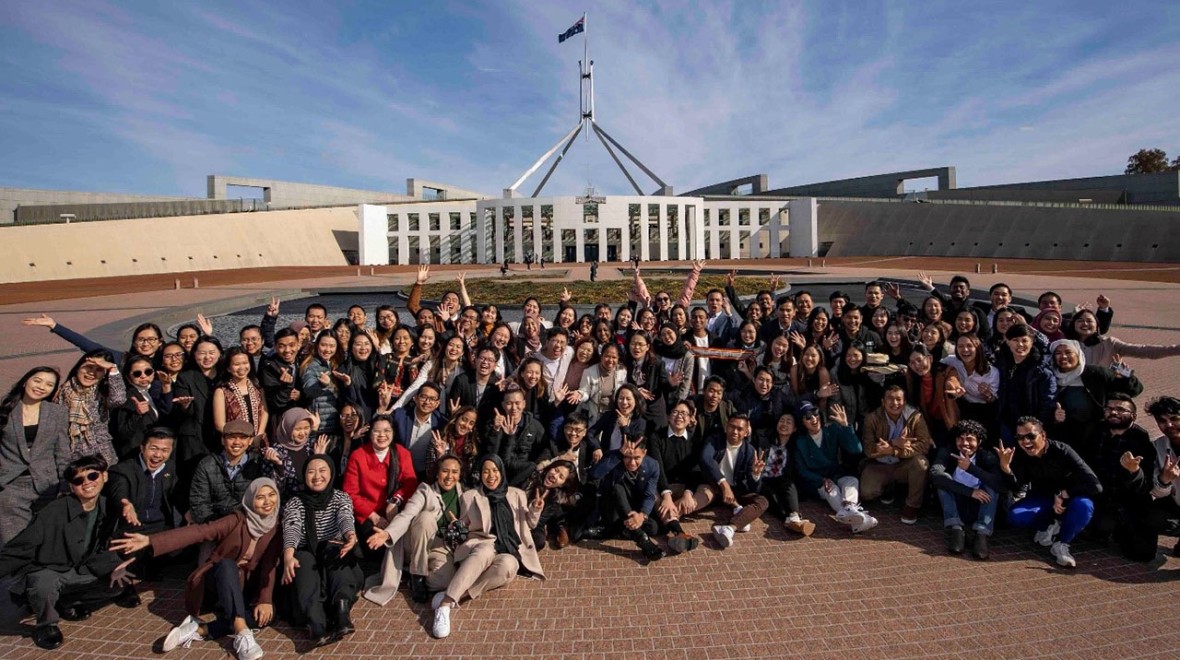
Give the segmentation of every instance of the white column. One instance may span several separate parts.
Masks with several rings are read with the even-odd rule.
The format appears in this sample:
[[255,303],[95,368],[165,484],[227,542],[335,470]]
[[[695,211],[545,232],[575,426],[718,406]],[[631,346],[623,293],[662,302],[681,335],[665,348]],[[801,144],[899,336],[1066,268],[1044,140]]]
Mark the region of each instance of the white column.
[[650,225],[647,215],[647,209],[645,204],[640,203],[639,223],[640,259],[645,262],[651,260],[649,238]]
[[539,259],[544,253],[540,212],[540,208],[537,204],[532,206],[533,222],[533,236],[534,254]]
[[730,250],[729,259],[740,259],[740,222],[739,209],[730,207],[729,211],[730,219]]
[[505,260],[505,242],[503,222],[503,207],[499,205],[494,207],[494,213],[493,217],[495,241],[495,252],[497,264],[502,264]]
[[523,263],[523,233],[521,207],[513,206],[513,220],[514,252],[513,259],[515,263]]
[[666,215],[667,207],[664,203],[657,204],[658,214],[657,219],[658,227],[659,257],[661,261],[667,261],[669,257],[667,246],[667,233],[668,235]]
[[387,265],[389,261],[388,239],[390,235],[388,224],[388,207],[361,204],[358,210],[359,223],[358,240],[358,264],[363,265]]

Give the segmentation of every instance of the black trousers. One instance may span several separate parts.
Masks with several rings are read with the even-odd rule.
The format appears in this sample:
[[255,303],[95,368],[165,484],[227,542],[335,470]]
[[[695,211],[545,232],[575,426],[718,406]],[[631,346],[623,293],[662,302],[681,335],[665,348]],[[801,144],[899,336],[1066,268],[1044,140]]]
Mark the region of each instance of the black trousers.
[[340,600],[345,600],[350,608],[355,603],[364,580],[363,574],[352,555],[342,558],[338,557],[339,546],[321,541],[319,551],[314,553],[306,549],[295,551],[295,557],[299,564],[294,577],[294,589],[297,611],[302,613],[305,622],[316,636],[323,634],[329,626],[324,604],[333,604]]
[[213,639],[217,639],[233,632],[233,620],[239,617],[244,619],[249,629],[258,628],[254,619],[252,610],[247,605],[237,563],[229,559],[223,559],[214,565],[206,575],[205,582],[207,592],[211,590],[214,597],[214,611],[216,619],[208,625],[209,636]]
[[1136,506],[1126,506],[1126,526],[1118,532],[1119,542],[1125,555],[1131,560],[1147,562],[1155,559],[1160,535],[1180,536],[1180,507],[1170,496],[1155,501],[1145,506],[1141,502]]
[[652,536],[658,533],[658,522],[655,516],[649,514],[642,525],[637,530],[628,530],[623,527],[623,522],[628,514],[633,511],[639,511],[642,505],[644,494],[630,489],[620,481],[604,493],[600,503],[600,518],[605,527],[634,540],[642,534]]
[[768,500],[774,512],[784,518],[792,513],[796,513],[800,511],[798,492],[793,479],[788,474],[777,477],[767,477],[762,479],[760,489],[762,493]]
[[27,574],[24,579],[24,597],[28,605],[36,617],[37,626],[56,624],[60,619],[58,609],[80,606],[95,610],[111,602],[123,591],[122,587],[111,588],[108,576],[96,576],[80,573],[74,569],[61,572],[50,569],[40,569]]

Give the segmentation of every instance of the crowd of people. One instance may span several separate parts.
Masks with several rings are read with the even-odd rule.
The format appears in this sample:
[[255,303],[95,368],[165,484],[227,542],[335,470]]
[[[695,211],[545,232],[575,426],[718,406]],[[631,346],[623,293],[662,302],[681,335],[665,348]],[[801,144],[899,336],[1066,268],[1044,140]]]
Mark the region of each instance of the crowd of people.
[[277,329],[280,303],[273,298],[259,324],[242,327],[236,345],[226,346],[203,316],[169,337],[153,322],[137,327],[125,352],[102,346],[44,315],[26,320],[81,348],[83,355],[64,378],[54,367],[32,368],[0,403],[0,576],[12,577],[12,596],[35,614],[34,643],[49,650],[63,644],[59,620],[78,621],[106,603],[135,608],[140,602],[132,576],[154,576],[168,564],[193,564],[185,589],[186,618],[166,635],[164,649],[231,635],[239,659],[263,656],[253,632],[280,617],[305,628],[315,646],[328,645],[354,632],[350,610],[361,596],[384,607],[405,584],[412,599],[433,606],[432,635],[446,638],[457,606],[520,577],[544,579],[541,551],[593,539],[626,538],[650,561],[693,551],[702,543],[681,522],[714,508],[713,542],[727,549],[758,519],[768,516],[794,535],[812,536],[817,525],[803,516],[800,498],[816,498],[850,534],[866,533],[879,523],[865,505],[888,506],[898,497],[901,524],[940,512],[949,552],[988,559],[988,540],[998,524],[1027,529],[1061,567],[1077,565],[1070,545],[1082,533],[1113,543],[1133,561],[1153,561],[1161,534],[1180,534],[1180,399],[1159,395],[1146,408],[1162,434],[1158,439],[1136,423],[1143,388],[1124,358],[1154,359],[1180,355],[1180,345],[1135,345],[1107,335],[1114,312],[1107,298],[1067,311],[1057,293],[1042,292],[1033,311],[1014,304],[1012,288],[996,282],[984,302],[973,300],[968,278],[956,275],[945,293],[920,273],[923,299],[909,299],[898,284],[867,283],[861,301],[835,291],[824,306],[804,289],[776,296],[777,280],[747,302],[729,285],[692,304],[704,262],[695,262],[680,292],[650,291],[637,267],[627,302],[579,315],[566,291],[550,319],[534,297],[523,302],[520,321],[504,323],[497,305],[471,302],[462,275],[434,306],[420,300],[430,269],[421,268],[404,311],[385,305],[332,320],[318,302],[307,306],[302,320]]

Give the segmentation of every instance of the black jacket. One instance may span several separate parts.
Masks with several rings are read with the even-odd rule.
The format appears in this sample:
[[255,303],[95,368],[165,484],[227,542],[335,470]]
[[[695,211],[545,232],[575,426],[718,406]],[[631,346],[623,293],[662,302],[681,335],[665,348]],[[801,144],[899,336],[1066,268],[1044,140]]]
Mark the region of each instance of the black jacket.
[[1016,448],[1011,465],[1012,474],[1006,476],[1010,490],[1015,492],[1028,485],[1030,493],[1053,496],[1064,489],[1071,497],[1092,497],[1102,492],[1102,487],[1096,475],[1072,448],[1056,440],[1047,440],[1048,446],[1044,455],[1040,457],[1029,456],[1021,448]]
[[100,497],[96,505],[97,515],[94,532],[89,544],[85,543],[87,520],[78,497],[71,495],[53,501],[38,513],[29,525],[0,551],[0,576],[23,576],[39,569],[50,569],[60,572],[75,568],[79,573],[97,576],[109,575],[120,562],[119,556],[108,549],[116,518],[104,499]]
[[524,412],[519,427],[511,434],[505,434],[502,429],[497,429],[488,434],[488,453],[497,453],[504,462],[507,473],[506,478],[510,486],[522,487],[536,470],[536,463],[549,445],[543,426],[530,412]]
[[[290,398],[293,390],[299,389],[301,384],[298,374],[298,366],[285,363],[275,355],[267,355],[262,357],[259,363],[258,372],[259,383],[264,393],[267,410],[271,419],[279,420],[285,411],[297,405]],[[285,383],[280,379],[284,372],[289,373],[293,379],[290,383]],[[302,401],[302,397],[298,401]]]
[[[973,489],[954,480],[953,475],[958,466],[958,460],[952,455],[958,453],[957,449],[948,445],[940,448],[929,470],[930,481],[937,488],[970,498]],[[986,486],[999,493],[1005,491],[1008,485],[1008,479],[1000,470],[997,455],[980,447],[975,456],[975,460],[968,470],[969,474],[979,479]]]
[[[131,457],[110,468],[108,472],[108,482],[105,489],[112,511],[116,512],[119,522],[116,526],[120,529],[135,529],[124,522],[120,514],[122,499],[126,499],[135,505],[148,483],[148,479],[138,457]],[[170,458],[165,464],[160,477],[162,489],[162,507],[165,525],[170,529],[179,526],[180,518],[175,505],[175,491],[178,479],[174,462]],[[142,519],[142,512],[137,510],[137,514]]]
[[190,513],[194,523],[204,523],[228,514],[238,507],[251,481],[262,476],[261,469],[261,459],[252,456],[232,480],[229,476],[223,452],[218,453],[204,457],[197,466],[192,482],[189,498]]
[[186,407],[174,406],[173,418],[177,420],[175,429],[177,440],[174,454],[178,465],[182,465],[199,460],[202,456],[220,449],[220,438],[214,426],[212,412],[212,399],[213,383],[203,373],[195,369],[189,369],[178,374],[173,390],[173,397],[193,396],[193,401]]

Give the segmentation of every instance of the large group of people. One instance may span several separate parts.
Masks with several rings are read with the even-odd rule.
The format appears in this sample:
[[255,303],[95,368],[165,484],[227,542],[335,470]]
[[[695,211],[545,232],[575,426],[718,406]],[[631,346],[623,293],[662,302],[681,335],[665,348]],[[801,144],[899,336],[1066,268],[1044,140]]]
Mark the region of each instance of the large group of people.
[[589,539],[627,539],[650,561],[691,552],[703,542],[682,523],[713,507],[712,543],[728,549],[761,517],[776,519],[791,535],[811,536],[818,526],[802,514],[800,498],[814,498],[851,534],[868,533],[896,497],[904,525],[939,510],[949,552],[986,559],[996,525],[1027,529],[1061,567],[1077,565],[1070,545],[1081,533],[1114,542],[1131,560],[1154,560],[1160,534],[1180,534],[1180,399],[1159,395],[1146,408],[1163,434],[1155,439],[1136,423],[1143,388],[1125,359],[1180,356],[1180,346],[1135,345],[1107,335],[1114,311],[1105,297],[1067,312],[1055,292],[1042,293],[1035,311],[1016,306],[1007,284],[992,284],[987,303],[973,300],[968,278],[956,276],[945,293],[921,273],[923,300],[893,284],[869,282],[860,301],[836,291],[825,306],[804,289],[776,296],[777,280],[746,301],[730,285],[705,292],[703,306],[693,306],[703,262],[695,262],[680,292],[650,291],[637,267],[627,302],[579,315],[565,292],[550,319],[534,297],[523,302],[520,321],[503,322],[498,306],[470,301],[462,274],[436,305],[421,303],[429,268],[421,268],[405,309],[352,307],[337,321],[318,302],[307,306],[302,320],[277,329],[280,303],[273,298],[259,324],[241,328],[236,346],[214,336],[207,318],[179,327],[173,340],[152,322],[137,327],[125,352],[99,345],[44,315],[29,319],[84,351],[68,374],[38,366],[19,379],[0,403],[0,576],[13,577],[11,593],[37,617],[32,640],[47,650],[63,644],[59,620],[79,621],[106,603],[135,608],[140,602],[132,576],[157,575],[163,566],[189,562],[184,619],[166,635],[163,650],[230,635],[238,658],[262,657],[254,632],[280,617],[304,628],[315,646],[331,644],[355,631],[350,610],[361,596],[384,607],[406,583],[411,599],[432,605],[434,637],[447,637],[457,606],[520,577],[544,579],[543,555]]

